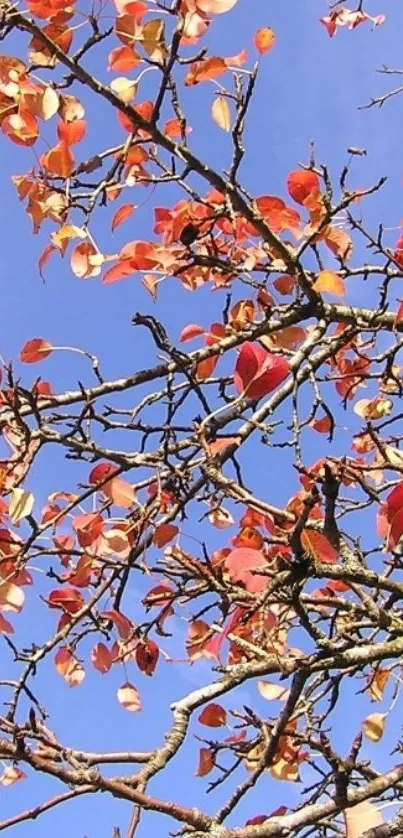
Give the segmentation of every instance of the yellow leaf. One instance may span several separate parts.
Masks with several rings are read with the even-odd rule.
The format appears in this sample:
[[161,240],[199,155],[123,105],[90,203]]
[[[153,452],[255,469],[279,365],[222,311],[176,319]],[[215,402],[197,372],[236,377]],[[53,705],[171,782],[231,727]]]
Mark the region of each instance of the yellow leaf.
[[376,420],[389,415],[393,408],[393,402],[389,399],[378,397],[371,400],[367,399],[362,399],[357,402],[354,407],[354,412],[359,416],[367,420]]
[[325,292],[342,298],[345,294],[345,288],[343,279],[338,274],[331,271],[321,271],[318,275],[313,287],[314,290],[319,293]]
[[378,668],[375,673],[373,677],[371,677],[370,682],[368,686],[368,691],[372,701],[381,701],[390,676],[390,670],[385,668]]
[[13,488],[11,495],[12,495],[9,507],[9,516],[13,524],[18,524],[23,519],[30,515],[32,511],[34,503],[34,497],[32,493],[19,488]]
[[212,105],[212,118],[218,127],[227,132],[231,132],[231,116],[228,102],[223,96],[217,96]]
[[382,737],[385,729],[386,719],[386,713],[373,713],[366,717],[362,724],[362,730],[364,735],[370,740],[377,743]]

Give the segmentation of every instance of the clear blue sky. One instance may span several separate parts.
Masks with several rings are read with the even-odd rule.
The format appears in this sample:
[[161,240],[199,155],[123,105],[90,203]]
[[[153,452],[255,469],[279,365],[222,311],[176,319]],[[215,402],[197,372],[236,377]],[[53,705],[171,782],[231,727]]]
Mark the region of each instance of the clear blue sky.
[[[352,165],[354,186],[367,186],[386,173],[388,181],[382,192],[365,204],[365,219],[369,227],[397,225],[403,216],[402,96],[380,110],[357,110],[371,97],[386,89],[387,79],[374,73],[381,64],[400,67],[403,24],[403,7],[394,0],[367,0],[366,11],[387,14],[387,22],[373,33],[367,23],[350,33],[342,29],[332,41],[317,20],[328,8],[323,0],[240,0],[234,12],[216,19],[209,35],[213,53],[229,56],[250,45],[257,27],[270,25],[277,34],[277,45],[262,61],[258,91],[250,112],[247,133],[248,154],[242,172],[245,185],[252,193],[284,195],[286,173],[308,159],[310,141],[315,140],[318,162],[326,162],[335,176],[346,161],[347,146],[365,147],[369,154]],[[121,376],[145,365],[146,352],[152,359],[150,342],[129,324],[134,311],[150,312],[162,318],[176,341],[183,326],[192,321],[207,325],[220,317],[224,296],[205,289],[194,294],[185,293],[175,279],[164,284],[157,305],[150,300],[137,276],[105,288],[97,280],[81,282],[71,274],[68,264],[55,257],[46,270],[46,284],[38,277],[37,258],[47,242],[48,226],[35,238],[10,181],[11,174],[26,172],[32,163],[30,153],[0,138],[1,227],[0,272],[3,282],[0,349],[6,359],[16,359],[21,346],[31,337],[42,336],[55,344],[78,345],[100,356],[104,377]],[[115,694],[123,673],[114,671],[105,678],[89,670],[83,686],[70,691],[48,661],[36,685],[43,697],[52,694],[50,725],[68,745],[90,750],[146,749],[159,743],[169,722],[168,702],[208,679],[208,667],[204,662],[192,666],[162,664],[156,677],[150,680],[133,671],[132,678],[139,688],[146,708],[140,715],[128,714],[117,705]],[[126,826],[130,807],[107,798],[85,798],[18,828],[20,838],[42,838],[57,831],[58,838],[111,838],[113,825]],[[228,161],[228,139],[210,120],[212,87],[205,85],[184,95],[188,118],[193,130],[191,145],[213,165],[223,169]],[[109,229],[112,210],[99,210],[95,228],[100,243],[110,252],[131,239],[152,238],[153,205],[169,205],[177,196],[168,190],[150,196],[140,186],[131,199],[139,204],[148,199],[130,222],[116,232],[113,245]],[[150,790],[164,797],[177,796],[183,801],[213,811],[223,799],[223,793],[204,799],[205,780],[194,780],[191,800],[186,785],[196,768],[197,743],[190,740],[189,750],[177,759],[167,776],[156,780]],[[50,451],[27,483],[41,507],[48,493],[60,488],[73,490],[83,473],[74,465],[60,463]],[[89,384],[91,377],[84,360],[58,353],[39,368],[17,368],[28,386],[37,373],[52,381],[56,390],[74,387],[78,378]],[[268,461],[267,470],[259,475],[257,447],[251,447],[245,475],[258,494],[280,504],[297,488],[292,475],[278,486],[278,458]],[[29,781],[0,792],[0,818],[44,800],[59,789],[55,783],[29,776]],[[262,782],[236,817],[238,821],[296,799],[297,786]],[[119,142],[121,135],[114,114],[89,109],[89,146],[94,149],[102,132],[102,145]],[[20,618],[20,638],[39,641],[54,629],[54,613],[41,609],[41,622],[31,631],[35,612],[28,605],[25,617]],[[165,837],[172,825],[146,816],[138,838]],[[246,703],[268,712],[252,684],[238,693],[237,706]],[[133,584],[125,604],[126,611],[135,621],[141,593]],[[351,302],[371,301],[373,288],[357,284],[349,298]],[[182,656],[186,624],[174,618],[177,656]],[[205,537],[212,549],[222,543],[220,534],[209,530]],[[2,676],[10,672],[10,656],[0,650]],[[388,739],[377,753],[378,767],[387,759]],[[317,457],[318,437],[312,434],[311,458]],[[102,66],[94,59],[94,71],[102,73]],[[199,532],[189,524],[189,536]],[[232,698],[222,703],[234,707]],[[391,232],[391,245],[398,235]],[[403,295],[396,286],[396,298]]]

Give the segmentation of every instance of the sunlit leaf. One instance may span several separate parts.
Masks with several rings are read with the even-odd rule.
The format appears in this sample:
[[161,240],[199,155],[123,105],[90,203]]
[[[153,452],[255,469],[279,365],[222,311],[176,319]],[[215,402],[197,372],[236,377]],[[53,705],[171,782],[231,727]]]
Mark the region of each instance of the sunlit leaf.
[[217,96],[214,100],[212,106],[212,116],[213,120],[218,127],[227,132],[231,132],[231,114],[228,100],[222,96]]
[[36,363],[43,360],[50,355],[53,350],[53,346],[47,341],[41,338],[35,338],[28,341],[21,350],[19,357],[21,362],[26,363]]
[[214,728],[218,727],[225,726],[227,722],[226,710],[220,705],[212,703],[206,706],[200,714],[197,720],[203,725]]
[[257,50],[260,54],[264,54],[271,50],[275,43],[276,37],[274,32],[271,28],[267,27],[265,28],[261,28],[255,33],[254,40],[254,44]]
[[344,281],[340,275],[331,271],[323,271],[318,274],[313,286],[314,290],[318,293],[328,293],[334,296],[343,297],[345,294],[345,288]]
[[365,718],[362,724],[362,730],[365,736],[373,742],[378,742],[382,738],[385,728],[387,713],[373,713]]
[[141,700],[137,689],[133,685],[127,682],[117,690],[117,697],[120,704],[127,710],[131,712],[139,712],[142,708]]
[[13,524],[17,524],[22,520],[28,516],[31,515],[34,503],[34,496],[32,493],[21,488],[16,487],[12,489],[11,496],[11,500],[9,506],[9,515]]
[[284,687],[279,684],[270,683],[265,681],[259,680],[257,684],[260,695],[267,700],[271,701],[273,700],[286,701],[288,697],[289,693],[289,689]]

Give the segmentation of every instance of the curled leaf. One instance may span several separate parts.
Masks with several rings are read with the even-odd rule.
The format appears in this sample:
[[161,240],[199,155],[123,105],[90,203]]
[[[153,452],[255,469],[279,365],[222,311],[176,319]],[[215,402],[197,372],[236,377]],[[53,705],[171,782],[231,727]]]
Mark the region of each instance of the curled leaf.
[[385,729],[387,713],[373,713],[365,718],[362,724],[362,730],[364,735],[372,742],[378,742],[382,737]]

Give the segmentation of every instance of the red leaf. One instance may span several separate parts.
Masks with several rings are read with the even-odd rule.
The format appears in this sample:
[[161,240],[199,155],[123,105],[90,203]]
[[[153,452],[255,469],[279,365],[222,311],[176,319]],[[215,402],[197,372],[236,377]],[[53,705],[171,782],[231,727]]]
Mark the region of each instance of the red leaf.
[[296,285],[294,277],[287,275],[283,275],[274,280],[273,284],[277,291],[281,294],[286,296],[292,294],[295,289]]
[[396,328],[398,324],[402,322],[403,320],[403,301],[400,301],[400,304],[397,312],[394,319],[393,327]]
[[0,633],[12,634],[14,633],[14,629],[12,625],[10,624],[8,620],[7,621],[1,613],[0,615]]
[[112,608],[111,610],[103,612],[101,616],[106,619],[110,620],[116,627],[120,636],[123,640],[127,640],[133,633],[133,626],[131,622],[127,617],[116,610]]
[[82,594],[75,589],[66,587],[67,588],[56,589],[50,593],[47,601],[50,608],[60,609],[69,614],[75,614],[84,606],[84,600]]
[[172,524],[166,523],[168,524],[162,524],[156,527],[153,537],[153,543],[158,547],[162,547],[169,543],[179,532],[178,527]]
[[230,573],[232,579],[236,582],[242,582],[248,591],[256,593],[261,591],[267,586],[268,580],[267,576],[260,576],[256,573],[251,573],[259,568],[267,568],[268,566],[264,556],[260,551],[248,548],[236,548],[227,555],[224,562],[226,568]]
[[337,563],[338,557],[338,553],[323,533],[312,529],[306,529],[302,531],[301,542],[305,550],[311,554],[315,560],[326,563],[332,564]]
[[212,703],[205,707],[199,716],[198,721],[202,724],[211,727],[220,727],[226,725],[226,710],[220,705]]
[[87,547],[94,543],[102,533],[104,525],[104,522],[101,516],[97,513],[90,513],[77,516],[73,522],[73,527],[76,532],[79,543],[81,547]]
[[214,768],[215,760],[213,752],[208,748],[201,748],[199,752],[199,760],[197,769],[196,774],[197,777],[203,777],[210,773],[210,771]]
[[148,640],[139,644],[136,649],[136,661],[139,669],[147,675],[151,676],[155,670],[159,657],[159,647],[153,640]]
[[112,665],[112,657],[111,653],[105,644],[99,641],[93,648],[91,654],[91,660],[94,667],[102,674],[106,674],[110,669]]
[[377,526],[378,532],[383,538],[387,533],[387,549],[392,550],[398,543],[403,533],[403,480],[392,490],[378,511]]
[[332,427],[332,423],[330,417],[326,414],[319,419],[315,419],[309,424],[313,429],[319,433],[329,433]]
[[20,352],[20,361],[26,363],[36,363],[43,360],[50,355],[53,350],[53,346],[47,341],[41,338],[35,338],[28,341],[24,346]]
[[117,466],[110,463],[105,462],[101,462],[94,467],[91,471],[89,477],[89,484],[95,485],[103,481],[108,477],[110,477],[117,472]]
[[274,390],[289,374],[289,364],[284,358],[270,354],[261,346],[248,342],[244,343],[238,356],[234,377],[234,383],[239,393],[244,393],[248,398],[258,399]]

